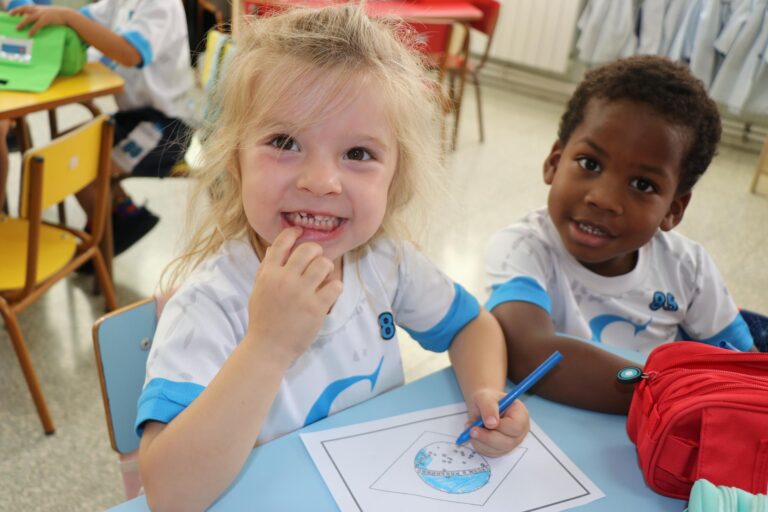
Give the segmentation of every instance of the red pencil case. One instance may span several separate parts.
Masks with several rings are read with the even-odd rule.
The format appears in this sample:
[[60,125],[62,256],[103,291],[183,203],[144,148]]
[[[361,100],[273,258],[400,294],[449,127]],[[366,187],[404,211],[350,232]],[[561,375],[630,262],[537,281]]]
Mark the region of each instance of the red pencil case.
[[697,342],[674,342],[657,347],[648,357],[642,378],[636,385],[627,421],[627,429],[630,439],[636,444],[638,459],[646,482],[655,491],[666,496],[688,499],[693,483],[699,479],[706,479],[716,485],[736,487],[752,493],[765,494],[768,488],[768,353],[749,353],[732,351]]

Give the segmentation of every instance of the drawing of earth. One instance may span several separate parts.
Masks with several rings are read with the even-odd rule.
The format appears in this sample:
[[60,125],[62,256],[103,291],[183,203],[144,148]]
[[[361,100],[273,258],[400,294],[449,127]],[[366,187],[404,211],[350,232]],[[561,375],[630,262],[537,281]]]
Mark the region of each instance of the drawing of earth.
[[431,443],[418,451],[414,460],[414,469],[421,479],[430,486],[437,490],[452,494],[461,494],[474,492],[486,485],[490,479],[491,475],[490,467],[486,460],[471,448],[446,441]]

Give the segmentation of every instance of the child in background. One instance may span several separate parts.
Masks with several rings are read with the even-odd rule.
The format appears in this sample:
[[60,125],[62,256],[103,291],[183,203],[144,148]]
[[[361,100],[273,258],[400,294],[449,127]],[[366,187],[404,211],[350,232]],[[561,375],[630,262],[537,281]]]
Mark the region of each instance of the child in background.
[[448,351],[472,419],[481,415],[487,428],[473,429],[472,443],[479,452],[492,456],[508,453],[528,433],[528,413],[520,401],[499,417],[498,400],[505,395],[506,359],[503,336],[497,323],[465,290],[442,273],[403,238],[402,212],[413,196],[429,194],[441,172],[438,101],[417,53],[406,44],[409,33],[396,23],[368,19],[359,6],[343,5],[316,10],[298,10],[258,19],[243,27],[228,71],[219,84],[216,113],[204,135],[201,167],[194,170],[190,212],[205,208],[181,258],[177,260],[168,288],[177,288],[162,312],[147,364],[147,379],[139,402],[140,472],[151,508],[205,509],[232,483],[253,448],[402,384],[404,379],[395,325],[403,326],[426,350]]
[[547,209],[536,211],[491,237],[485,263],[492,290],[486,306],[499,321],[505,334],[510,360],[510,379],[518,380],[555,349],[561,351],[565,360],[537,386],[537,394],[565,403],[606,412],[627,413],[634,387],[616,383],[616,371],[633,363],[574,337],[624,347],[645,355],[662,343],[681,339],[731,345],[741,350],[753,350],[752,336],[727,291],[713,260],[700,245],[670,230],[679,224],[691,198],[692,188],[713,158],[721,132],[719,112],[700,82],[684,67],[659,57],[643,56],[621,60],[590,71],[576,89],[561,120],[558,137],[544,163],[544,182],[550,186]]
[[[28,5],[12,9],[11,14],[23,16],[17,28],[30,27],[30,35],[47,25],[66,25],[72,28],[90,45],[89,58],[106,64],[125,80],[125,90],[116,96],[119,111],[113,116],[116,122],[113,155],[113,175],[122,175],[163,177],[169,175],[174,164],[181,160],[186,150],[189,129],[186,122],[192,116],[188,106],[189,94],[194,85],[190,62],[185,11],[181,0],[144,1],[140,0],[100,0],[84,7],[79,11],[66,7]],[[150,231],[158,221],[157,217],[144,207],[137,207],[118,184],[113,189],[113,222],[115,255],[121,253]],[[77,196],[86,213],[90,214],[94,205],[96,189],[92,185]]]

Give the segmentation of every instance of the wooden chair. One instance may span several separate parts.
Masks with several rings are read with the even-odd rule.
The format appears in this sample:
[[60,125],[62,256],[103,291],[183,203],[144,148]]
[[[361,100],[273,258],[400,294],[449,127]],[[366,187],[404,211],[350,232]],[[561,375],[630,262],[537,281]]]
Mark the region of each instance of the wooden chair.
[[146,299],[120,309],[97,320],[93,328],[93,340],[109,437],[112,448],[118,453],[125,491],[127,499],[135,497],[141,487],[137,463],[137,455],[140,439],[135,433],[134,424],[137,414],[137,402],[143,387],[146,369],[146,361],[157,324],[156,303],[154,299]]
[[[87,262],[92,260],[108,311],[116,307],[115,292],[99,247],[105,224],[109,181],[113,125],[107,116],[102,115],[66,135],[60,137],[45,146],[27,151],[23,157],[22,200],[18,219],[0,215],[0,244],[4,248],[0,252],[0,311],[46,434],[52,434],[55,430],[26,345],[17,320],[17,315],[36,300],[53,285]],[[94,182],[98,185],[98,199],[93,215],[92,233],[42,221],[42,212]]]
[[487,61],[499,14],[501,3],[496,0],[471,0],[472,4],[483,11],[483,19],[469,23],[469,28],[483,33],[486,37],[486,45],[483,53],[478,60],[468,59],[469,51],[450,55],[446,63],[450,85],[451,96],[454,103],[455,117],[453,132],[453,143],[455,147],[458,129],[459,117],[461,109],[464,85],[467,76],[474,86],[476,99],[480,137],[480,143],[484,142],[484,126],[483,121],[480,82],[480,72]]
[[750,188],[750,193],[755,193],[757,188],[758,182],[761,176],[768,176],[768,138],[765,139],[755,171]]
[[[443,23],[423,23],[409,22],[408,25],[417,33],[417,41],[420,45],[419,49],[424,54],[427,66],[437,72],[437,83],[442,87],[448,72],[447,64],[450,58],[451,45],[454,33],[454,24],[449,22]],[[456,108],[451,91],[442,90],[444,115],[457,115]],[[461,44],[460,53],[466,54],[468,47],[468,38],[465,37]],[[451,139],[451,148],[455,150],[456,142],[455,132]],[[442,137],[445,142],[445,123],[444,120],[441,127]]]

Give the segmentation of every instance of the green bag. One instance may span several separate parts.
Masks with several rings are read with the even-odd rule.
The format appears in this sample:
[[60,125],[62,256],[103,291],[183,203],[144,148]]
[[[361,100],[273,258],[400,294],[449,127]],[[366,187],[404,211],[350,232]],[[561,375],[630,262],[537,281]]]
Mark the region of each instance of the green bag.
[[86,63],[87,58],[86,54],[87,46],[73,29],[63,26],[48,26],[38,31],[32,38],[28,34],[28,27],[20,31],[15,28],[22,18],[0,12],[0,90],[11,90],[33,92],[41,92],[47,89],[58,74],[71,75],[78,73]]

